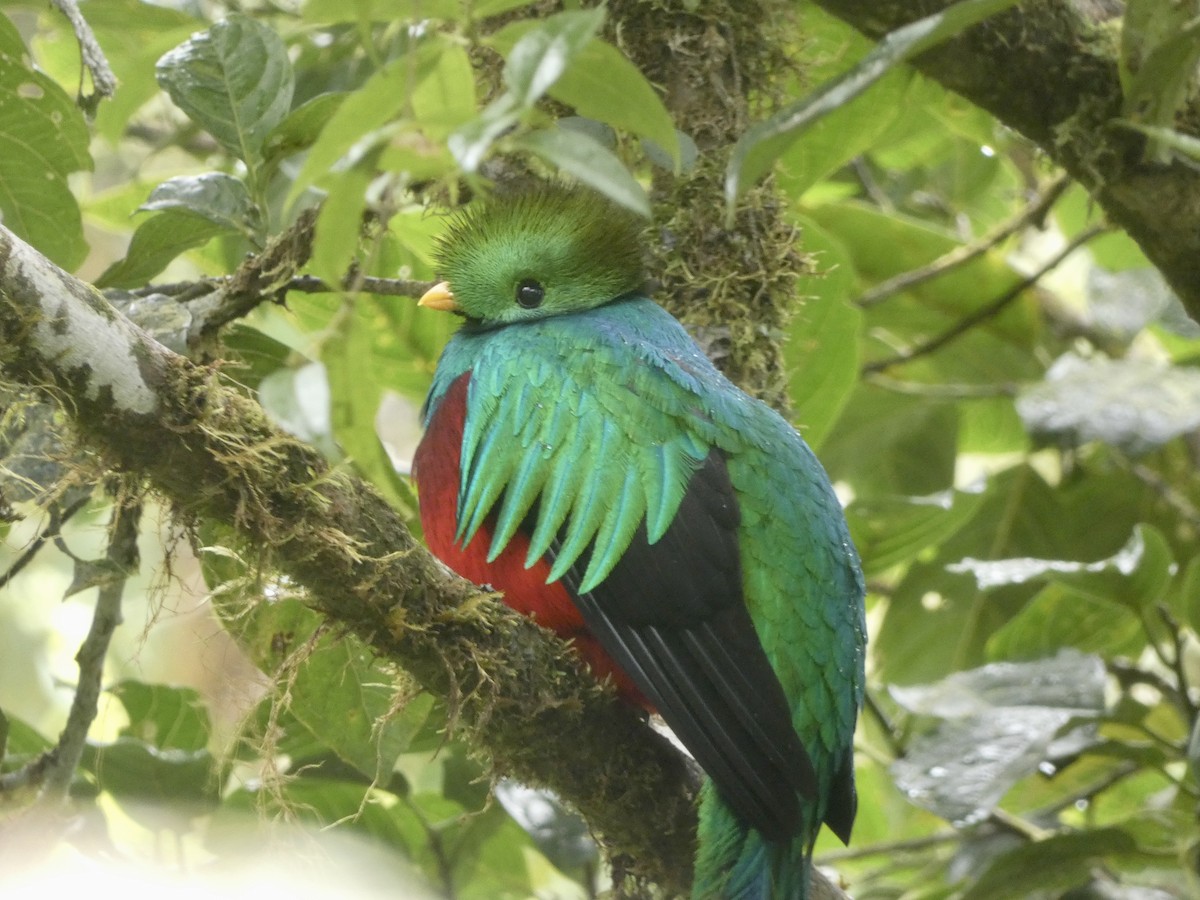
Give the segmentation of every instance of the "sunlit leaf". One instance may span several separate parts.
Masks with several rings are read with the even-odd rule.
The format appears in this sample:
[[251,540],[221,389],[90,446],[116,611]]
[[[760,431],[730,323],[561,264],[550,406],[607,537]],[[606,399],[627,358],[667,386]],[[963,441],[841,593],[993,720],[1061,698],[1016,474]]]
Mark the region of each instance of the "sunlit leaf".
[[81,111],[57,83],[29,65],[24,44],[11,22],[0,13],[0,93],[0,216],[9,228],[61,266],[72,270],[83,258],[86,251],[79,208],[66,180],[69,173],[93,167],[88,150],[88,135]]
[[303,10],[305,21],[334,23],[351,22],[358,23],[407,21],[414,22],[423,22],[429,19],[453,19],[462,13],[462,3],[458,0],[306,0]]
[[343,316],[336,332],[326,344],[322,354],[329,376],[334,398],[331,410],[333,431],[339,443],[356,467],[374,482],[385,494],[391,503],[409,517],[415,516],[414,496],[405,481],[399,478],[379,438],[376,425],[386,383],[380,370],[391,362],[377,351],[383,317],[376,311],[376,302],[363,299],[351,313]]
[[289,203],[294,201],[306,187],[317,185],[327,189],[331,180],[336,180],[355,164],[371,157],[389,137],[382,129],[402,114],[410,104],[420,82],[436,70],[442,44],[432,40],[420,44],[378,70],[358,89],[342,99],[334,109],[311,148],[289,191]]
[[519,108],[529,108],[552,87],[592,40],[603,23],[605,14],[604,7],[599,6],[589,10],[567,11],[550,16],[528,31],[514,44],[508,53],[504,74],[504,82]]
[[296,108],[265,137],[264,154],[267,160],[280,159],[312,146],[348,95],[342,92],[330,92],[317,95]]
[[642,187],[614,154],[592,138],[580,132],[555,127],[527,133],[513,140],[514,146],[534,153],[580,181],[603,193],[616,202],[644,216],[650,216],[649,201]]

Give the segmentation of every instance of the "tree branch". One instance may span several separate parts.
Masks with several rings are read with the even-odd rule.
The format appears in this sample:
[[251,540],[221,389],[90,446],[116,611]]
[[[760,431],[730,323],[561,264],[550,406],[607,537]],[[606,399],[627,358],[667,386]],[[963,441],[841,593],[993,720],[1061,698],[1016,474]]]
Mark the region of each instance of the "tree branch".
[[499,771],[534,785],[548,785],[582,812],[609,850],[636,859],[635,873],[677,894],[687,890],[694,844],[695,812],[683,759],[628,708],[589,677],[567,645],[448,572],[414,541],[395,512],[372,487],[329,465],[317,452],[273,427],[256,404],[220,383],[216,374],[166,350],[114,311],[94,289],[60,270],[9,231],[0,226],[0,368],[11,378],[51,394],[74,421],[83,440],[120,470],[143,477],[186,515],[230,523],[247,542],[273,550],[275,564],[307,589],[311,604],[408,670],[431,692],[446,698],[469,739],[487,753]]
[[78,7],[76,0],[50,0],[69,21],[80,46],[81,59],[85,70],[91,77],[94,93],[85,94],[81,83],[78,100],[79,104],[89,116],[94,114],[100,101],[114,96],[117,85],[117,80],[91,28],[87,23]]
[[1009,219],[976,240],[959,246],[922,267],[904,272],[873,286],[858,298],[857,305],[864,309],[874,306],[894,295],[945,274],[979,257],[1014,234],[1031,225],[1038,225],[1070,185],[1070,178],[1061,175],[1053,181],[1025,207]]
[[97,714],[105,659],[113,633],[121,621],[121,601],[127,578],[136,569],[138,556],[137,540],[141,509],[140,502],[124,497],[114,505],[113,519],[110,526],[106,556],[96,571],[99,588],[91,626],[76,656],[79,669],[79,676],[67,721],[56,745],[19,770],[0,776],[0,795],[28,787],[39,787],[42,800],[52,803],[62,801],[66,796],[83,751],[89,729]]
[[[1110,124],[1122,114],[1123,99],[1118,66],[1118,44],[1111,30],[1103,27],[1097,5],[1074,0],[1038,0],[1000,14],[919,57],[914,64],[920,71],[996,116],[1001,121],[1032,140],[1090,191],[1112,222],[1127,231],[1166,278],[1193,318],[1200,320],[1200,172],[1179,161],[1165,166],[1144,161],[1145,137]],[[949,6],[954,0],[924,0],[916,3],[891,0],[816,0],[817,4],[875,40],[894,29]],[[1200,122],[1200,97],[1194,97],[1178,119],[1185,122]]]
[[861,371],[864,376],[874,375],[893,367],[934,352],[961,336],[974,327],[995,316],[1083,245],[1109,229],[1105,226],[1094,226],[1077,235],[1053,257],[1041,265],[1038,269],[984,306],[969,314],[941,333],[894,356],[873,361],[864,365]]

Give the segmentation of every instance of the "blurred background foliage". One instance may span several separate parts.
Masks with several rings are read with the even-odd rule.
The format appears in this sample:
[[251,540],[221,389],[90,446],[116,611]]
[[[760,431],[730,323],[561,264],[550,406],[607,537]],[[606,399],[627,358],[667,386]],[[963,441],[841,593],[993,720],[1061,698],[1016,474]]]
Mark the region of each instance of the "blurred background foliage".
[[[1089,201],[1028,142],[895,59],[822,118],[748,154],[772,166],[773,196],[808,256],[781,340],[793,418],[836,482],[868,575],[871,697],[858,734],[860,813],[850,848],[823,835],[817,853],[857,898],[1199,897],[1200,657],[1200,331],[1127,235],[1106,227]],[[6,224],[60,265],[92,281],[163,342],[187,351],[197,286],[228,276],[319,205],[309,261],[270,289],[287,303],[262,303],[225,328],[208,357],[288,429],[374,482],[411,520],[415,502],[405,477],[418,431],[417,410],[451,323],[398,296],[359,290],[365,278],[387,279],[401,295],[434,277],[430,253],[444,207],[482,188],[504,160],[578,179],[643,212],[652,209],[646,185],[730,158],[679,131],[659,92],[621,50],[619,12],[497,0],[372,0],[233,5],[106,0],[81,7],[120,84],[89,122],[71,94],[90,85],[69,21],[47,5],[4,2],[0,24],[0,211]],[[215,878],[280,853],[279,870],[308,890],[308,868],[370,896],[587,897],[604,888],[607,876],[582,823],[550,797],[502,780],[445,731],[445,709],[307,609],[293,587],[229,550],[218,525],[187,529],[153,507],[142,518],[139,573],[125,584],[124,619],[108,657],[102,706],[71,788],[80,822],[44,840],[19,789],[0,796],[1,859],[43,859],[46,874],[107,858]],[[17,773],[58,738],[77,679],[73,656],[89,626],[111,507],[103,472],[57,437],[58,415],[10,387],[0,397],[0,772]],[[761,109],[795,105],[873,51],[870,42],[807,3],[768,9],[793,65],[761,88]],[[1171,61],[1128,87],[1173,109],[1197,62],[1173,43]],[[365,839],[356,857],[310,830],[333,826]],[[704,15],[703,4],[686,3],[668,16]]]

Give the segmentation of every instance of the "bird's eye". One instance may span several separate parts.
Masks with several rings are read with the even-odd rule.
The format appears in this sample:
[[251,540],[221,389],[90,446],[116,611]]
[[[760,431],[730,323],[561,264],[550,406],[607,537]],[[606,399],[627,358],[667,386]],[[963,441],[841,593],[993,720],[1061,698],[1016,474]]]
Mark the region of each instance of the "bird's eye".
[[545,294],[543,286],[534,279],[524,279],[517,285],[515,297],[517,304],[526,309],[534,309],[542,304]]

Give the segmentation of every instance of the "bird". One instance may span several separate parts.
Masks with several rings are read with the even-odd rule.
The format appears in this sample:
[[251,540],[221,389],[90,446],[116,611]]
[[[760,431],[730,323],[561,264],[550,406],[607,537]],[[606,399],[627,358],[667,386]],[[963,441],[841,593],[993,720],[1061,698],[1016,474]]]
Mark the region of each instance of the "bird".
[[822,822],[847,843],[857,808],[852,740],[864,692],[864,580],[839,501],[817,457],[785,418],[722,376],[679,321],[646,295],[643,220],[588,187],[551,181],[470,202],[453,216],[434,248],[440,281],[421,296],[419,305],[463,317],[438,360],[422,414],[424,433],[412,460],[421,522],[430,550],[460,576],[502,592],[506,604],[567,639],[598,678],[611,678],[620,698],[661,717],[707,775],[700,789],[693,895],[698,900],[805,900],[813,846]]

